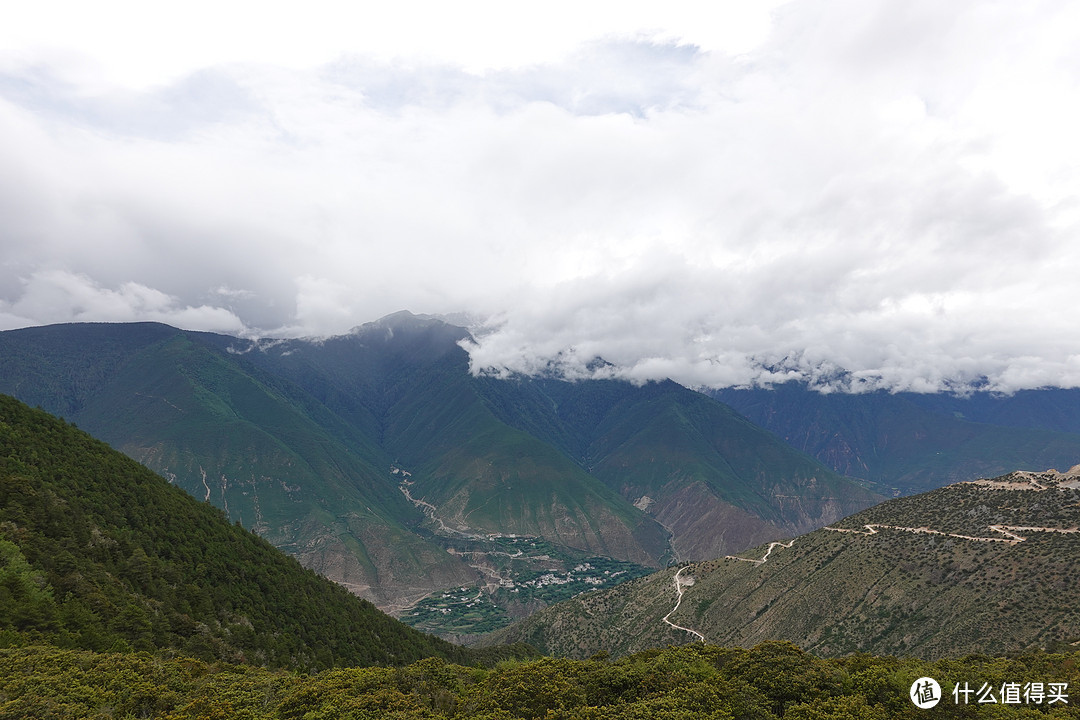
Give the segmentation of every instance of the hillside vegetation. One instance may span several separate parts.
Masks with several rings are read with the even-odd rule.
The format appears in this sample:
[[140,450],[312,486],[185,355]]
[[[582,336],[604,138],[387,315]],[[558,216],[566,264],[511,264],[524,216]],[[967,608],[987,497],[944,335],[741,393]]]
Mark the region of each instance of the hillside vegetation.
[[220,659],[275,667],[319,669],[340,665],[405,664],[430,656],[471,663],[485,657],[406,627],[341,587],[307,570],[252,533],[228,521],[219,509],[198,501],[139,464],[65,422],[0,395],[0,645],[13,646],[46,643],[66,648],[100,651],[149,651],[169,649],[206,660]]
[[[751,650],[698,646],[643,653],[613,662],[602,658],[580,661],[547,658],[526,662],[507,662],[490,669],[468,668],[431,658],[403,668],[356,668],[331,670],[311,676],[180,658],[165,659],[144,654],[99,654],[43,648],[0,650],[0,719],[113,717],[188,720],[216,718],[295,720],[541,720],[777,720],[885,720],[911,718],[998,718],[1059,719],[1080,717],[1075,693],[1080,684],[1080,654],[1028,654],[1007,659],[976,656],[933,662],[861,655],[825,661],[786,643],[765,643]],[[938,680],[943,698],[934,710],[920,710],[909,699],[909,687],[922,676]],[[980,704],[976,693],[957,704],[952,691],[967,688],[977,693],[985,684],[996,702]],[[1015,685],[1015,699],[1002,693]],[[1032,687],[1042,687],[1042,695],[1031,694]],[[1064,686],[1064,702],[1055,692]]]
[[827,527],[796,538],[789,547],[775,543],[733,556],[673,568],[603,591],[588,593],[545,610],[493,636],[501,641],[521,639],[558,656],[585,657],[602,650],[618,655],[667,644],[694,642],[701,635],[710,643],[750,646],[767,639],[788,640],[821,654],[833,656],[864,652],[938,658],[974,652],[1001,653],[1073,647],[1080,639],[1080,474],[1016,473],[986,481],[957,484],[919,495],[888,501]]
[[[0,332],[0,389],[63,416],[144,464],[314,569],[391,612],[413,619],[408,608],[445,591],[484,593],[483,604],[499,606],[465,623],[452,607],[446,626],[424,624],[434,630],[457,633],[522,616],[554,598],[550,593],[532,593],[527,584],[550,573],[561,577],[592,558],[608,558],[635,575],[679,559],[705,559],[831,522],[880,499],[710,399],[672,383],[572,382],[556,379],[475,377],[469,370],[468,331],[433,318],[398,313],[338,337],[315,340],[255,340],[186,331],[150,323],[63,325]],[[518,538],[530,544],[531,552],[505,546]]]

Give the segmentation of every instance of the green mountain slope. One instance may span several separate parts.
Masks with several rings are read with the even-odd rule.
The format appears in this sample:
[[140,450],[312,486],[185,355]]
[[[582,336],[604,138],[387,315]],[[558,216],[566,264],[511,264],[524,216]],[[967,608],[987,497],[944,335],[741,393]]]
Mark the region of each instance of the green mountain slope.
[[[891,394],[882,392],[853,395],[840,393],[821,394],[794,382],[767,389],[723,389],[711,394],[841,474],[871,481],[886,494],[910,494],[965,480],[997,475],[1018,467],[1070,467],[1080,460],[1080,435],[1076,431],[1075,391],[1064,390],[1031,391],[1009,398],[993,398],[981,393],[965,398],[942,395]],[[1041,412],[1043,424],[1036,423]]]
[[484,388],[486,401],[507,421],[549,441],[616,492],[659,521],[669,531],[678,558],[703,559],[744,548],[755,543],[806,531],[873,504],[882,498],[853,483],[757,427],[725,405],[669,381],[636,386],[616,381],[563,381],[519,379],[511,382],[490,380]]
[[381,447],[394,465],[412,475],[412,496],[433,506],[441,523],[469,534],[512,534],[536,536],[581,551],[656,566],[667,552],[666,533],[644,514],[545,441],[509,425],[493,413],[468,370],[468,354],[456,344],[469,336],[464,330],[432,319],[400,313],[317,344],[291,340],[260,350],[256,344],[231,343],[229,347],[243,352],[243,358],[270,372],[287,378],[315,396],[333,398],[327,405],[360,409],[375,422]]
[[[70,418],[98,437],[159,472],[198,498],[207,500],[320,573],[385,606],[405,604],[436,589],[476,580],[477,572],[410,530],[423,516],[404,499],[388,473],[389,460],[370,438],[333,414],[299,388],[206,346],[199,336],[160,326],[140,326],[126,353],[116,325],[35,328],[4,334],[4,350],[20,350],[48,371],[47,378],[84,375],[77,394],[64,401],[62,392],[38,393],[48,411],[67,406],[73,411]],[[20,390],[21,398],[36,399],[24,388],[51,387],[19,373],[5,361],[1,390]],[[70,353],[72,328],[81,353]]]
[[775,543],[731,557],[675,568],[556,605],[494,635],[500,640],[525,640],[549,652],[580,658],[602,650],[619,654],[704,638],[711,643],[751,646],[764,640],[784,639],[824,655],[872,652],[935,658],[977,652],[998,654],[1066,646],[1080,641],[1080,473],[1051,473],[1016,473],[990,481],[956,484],[920,495],[888,501],[833,525],[793,539],[789,546]]
[[32,406],[40,406],[62,417],[72,418],[78,415],[88,401],[98,393],[105,382],[135,354],[148,346],[175,336],[178,332],[175,328],[155,323],[110,324],[106,323],[83,324],[79,323],[30,328],[0,333],[0,392],[10,394]]
[[[468,341],[468,333],[435,320],[399,313],[310,349],[286,342],[252,358],[317,394],[320,376],[333,375],[333,385],[362,398],[384,418],[384,447],[418,478],[417,490],[460,525],[505,532],[537,534],[589,551],[648,564],[663,556],[664,536],[671,537],[678,556],[701,559],[821,525],[872,504],[880,497],[848,481],[746,421],[721,403],[670,382],[634,386],[624,382],[518,378],[503,380],[470,376],[467,353],[457,344]],[[348,360],[362,356],[393,358],[393,362],[364,361],[362,377],[384,379],[372,388],[358,386]],[[346,351],[350,341],[363,350]]]
[[284,555],[253,534],[227,521],[217,509],[198,501],[139,464],[63,421],[0,395],[0,639],[6,646],[43,642],[69,648],[118,651],[172,648],[203,659],[223,659],[284,667],[314,669],[336,665],[403,664],[430,656],[469,661],[476,658],[467,651],[410,629]]
[[[821,525],[874,502],[875,496],[747,422],[720,403],[672,383],[568,382],[551,378],[500,380],[470,374],[466,330],[426,317],[398,313],[338,337],[315,340],[250,340],[152,325],[66,325],[0,332],[0,390],[58,412],[225,512],[316,570],[389,609],[399,610],[438,589],[477,586],[522,594],[517,581],[570,570],[589,558],[609,558],[655,568],[674,558],[702,559]],[[508,546],[506,536],[524,536],[531,550]],[[531,597],[506,611],[519,614],[540,601]]]
[[[439,507],[441,516],[453,525],[491,532],[538,536],[585,551],[654,566],[666,552],[666,534],[644,514],[552,446],[502,422],[488,409],[468,375],[456,373],[419,386],[394,407],[391,419],[395,440],[389,444],[403,464],[413,469],[418,493]],[[424,411],[425,405],[439,409],[434,413]]]
[[594,474],[640,504],[647,504],[661,521],[672,530],[682,558],[703,559],[747,546],[749,537],[766,540],[810,530],[874,503],[881,498],[830,471],[808,456],[792,452],[776,437],[764,432],[722,404],[670,382],[647,386],[641,396],[618,403],[598,427],[589,449]]
[[901,397],[937,413],[973,422],[1021,428],[1043,429],[1075,434],[1080,434],[1080,388],[1048,388],[1020,390],[1008,395],[1001,393],[981,391],[965,395],[900,393]]

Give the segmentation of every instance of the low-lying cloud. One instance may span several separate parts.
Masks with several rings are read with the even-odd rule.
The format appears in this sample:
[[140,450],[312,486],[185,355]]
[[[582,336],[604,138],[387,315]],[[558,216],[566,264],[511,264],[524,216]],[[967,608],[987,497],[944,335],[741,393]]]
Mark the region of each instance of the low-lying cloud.
[[999,390],[1080,383],[1080,341],[1072,285],[1080,270],[1080,151],[1070,119],[1080,115],[1080,58],[1071,39],[1080,17],[1067,2],[1024,5],[883,0],[797,0],[777,8],[769,38],[741,56],[656,37],[609,36],[548,62],[479,71],[437,61],[387,60],[353,53],[309,71],[258,63],[205,66],[167,85],[136,89],[77,83],[72,73],[48,61],[0,64],[0,318],[3,327],[77,320],[155,320],[193,328],[254,335],[327,335],[404,308],[479,317],[472,357],[476,372],[613,374],[639,381],[667,376],[690,385],[731,385],[799,378],[829,389],[959,390],[973,383]]
[[42,271],[33,274],[23,282],[22,292],[14,302],[0,302],[0,330],[32,324],[62,322],[126,322],[143,321],[160,322],[188,329],[240,334],[246,329],[242,321],[235,313],[225,308],[203,304],[198,306],[185,305],[180,299],[136,282],[126,282],[115,289],[100,286],[89,277],[64,271]]

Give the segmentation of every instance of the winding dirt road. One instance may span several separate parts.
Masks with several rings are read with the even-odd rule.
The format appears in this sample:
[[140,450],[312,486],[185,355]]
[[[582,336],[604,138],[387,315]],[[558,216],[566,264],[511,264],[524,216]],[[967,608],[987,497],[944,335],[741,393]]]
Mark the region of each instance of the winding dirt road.
[[778,542],[771,542],[764,556],[760,559],[751,559],[730,555],[724,557],[728,559],[753,563],[759,565],[765,563],[775,547],[780,546],[778,547],[790,548],[794,542],[794,538],[786,543]]
[[[670,616],[679,609],[685,592],[684,588],[694,585],[694,577],[684,578],[682,576],[689,566],[680,569],[674,577],[674,583],[678,596],[677,602],[672,610],[662,618],[663,622],[676,629],[690,633],[698,637],[703,643],[707,641],[703,634],[695,630],[670,622]],[[770,543],[763,557],[759,559],[751,559],[728,555],[725,559],[747,562],[760,565],[766,562],[776,547],[791,548],[794,542],[794,538],[786,543],[776,541]]]
[[[1015,545],[1028,540],[1027,536],[1019,533],[1047,532],[1067,534],[1080,533],[1080,527],[1058,528],[1039,526],[1017,526],[996,524],[986,526],[989,531],[1003,535],[1003,537],[974,536],[935,530],[925,527],[909,527],[875,523],[863,525],[864,529],[825,527],[829,531],[869,535],[879,534],[879,528],[914,533],[936,535],[979,542],[997,542]],[[1051,486],[1045,484],[1033,473],[1015,473],[1010,481],[978,480],[972,483],[1002,489],[1025,489],[1043,492],[1050,490]],[[698,631],[673,623],[669,618],[681,607],[685,589],[695,583],[693,577],[683,579],[683,574],[690,566],[685,566],[676,573],[673,580],[678,596],[675,606],[662,620],[673,628],[692,634],[705,643],[705,636]],[[762,565],[766,562],[776,547],[791,548],[795,539],[786,542],[771,542],[762,558],[754,559],[728,555],[726,559]],[[1062,481],[1060,487],[1076,487],[1077,478],[1080,474],[1080,464],[1064,474],[1055,472],[1057,479]]]
[[866,530],[845,528],[826,527],[825,530],[866,535],[873,535],[878,534],[878,528],[923,534],[930,534],[981,542],[1000,542],[1014,545],[1026,541],[1027,537],[1016,533],[1023,532],[1051,532],[1067,534],[1072,534],[1080,532],[1080,528],[1057,528],[1033,526],[988,525],[988,529],[994,532],[1000,533],[1006,537],[984,537],[945,532],[923,527],[919,528],[881,524],[865,524]]
[[705,636],[697,631],[671,622],[669,618],[673,614],[679,609],[684,595],[684,586],[690,586],[694,584],[694,578],[683,579],[682,575],[690,566],[685,566],[678,571],[674,577],[674,584],[678,594],[677,602],[673,609],[663,618],[663,622],[676,629],[684,631],[692,634],[699,638],[702,643],[706,642]]

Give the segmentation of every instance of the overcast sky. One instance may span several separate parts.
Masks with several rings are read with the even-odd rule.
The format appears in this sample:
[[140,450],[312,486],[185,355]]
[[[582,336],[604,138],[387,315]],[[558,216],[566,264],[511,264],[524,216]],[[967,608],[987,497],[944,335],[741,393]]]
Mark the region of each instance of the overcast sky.
[[12,4],[0,25],[0,329],[59,322],[156,320],[191,329],[274,336],[331,335],[403,308],[419,313],[470,313],[481,345],[472,351],[475,368],[528,372],[554,363],[573,375],[598,355],[632,379],[671,377],[686,384],[720,386],[795,377],[847,387],[937,390],[987,378],[992,389],[1080,385],[1080,4],[1073,2],[833,0],[584,3],[387,3],[369,12],[344,2],[256,3],[41,2]]

